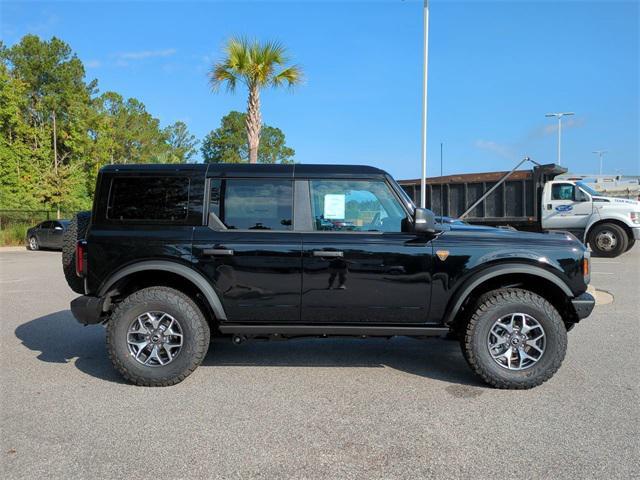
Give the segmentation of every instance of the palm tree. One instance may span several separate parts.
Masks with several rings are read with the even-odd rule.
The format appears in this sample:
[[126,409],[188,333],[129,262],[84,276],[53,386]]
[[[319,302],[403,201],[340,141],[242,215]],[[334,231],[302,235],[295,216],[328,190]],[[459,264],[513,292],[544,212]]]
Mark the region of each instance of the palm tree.
[[234,92],[238,83],[242,83],[248,88],[248,96],[246,126],[250,163],[257,163],[261,129],[260,98],[260,90],[266,87],[278,87],[285,85],[291,87],[301,82],[302,78],[302,69],[296,65],[285,65],[288,61],[285,48],[279,42],[271,42],[261,43],[255,40],[250,40],[243,38],[231,38],[224,49],[225,58],[214,64],[210,73],[210,82],[214,91],[218,91],[222,85],[226,85],[227,91]]

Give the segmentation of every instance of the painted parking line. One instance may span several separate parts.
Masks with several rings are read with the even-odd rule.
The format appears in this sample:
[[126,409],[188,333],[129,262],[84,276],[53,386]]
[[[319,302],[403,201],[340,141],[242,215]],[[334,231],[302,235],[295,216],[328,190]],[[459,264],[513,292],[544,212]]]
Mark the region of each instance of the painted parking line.
[[614,275],[614,273],[608,272],[602,272],[592,271],[592,274],[609,275]]

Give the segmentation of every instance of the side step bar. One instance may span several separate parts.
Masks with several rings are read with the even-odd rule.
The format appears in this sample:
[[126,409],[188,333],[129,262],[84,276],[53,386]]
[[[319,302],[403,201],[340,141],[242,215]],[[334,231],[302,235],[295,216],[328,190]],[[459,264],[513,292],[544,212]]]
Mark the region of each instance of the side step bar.
[[219,330],[223,333],[228,334],[256,335],[267,334],[294,335],[315,335],[372,336],[439,336],[449,332],[449,327],[431,327],[380,326],[326,325],[270,325],[224,324],[219,326]]

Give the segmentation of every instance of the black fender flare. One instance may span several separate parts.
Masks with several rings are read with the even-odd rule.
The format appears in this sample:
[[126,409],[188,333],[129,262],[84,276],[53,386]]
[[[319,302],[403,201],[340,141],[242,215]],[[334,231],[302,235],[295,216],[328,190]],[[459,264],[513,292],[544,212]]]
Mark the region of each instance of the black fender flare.
[[473,290],[483,283],[493,278],[504,275],[513,274],[524,274],[537,276],[549,281],[561,289],[568,298],[573,298],[574,294],[566,283],[556,275],[540,267],[532,265],[515,263],[506,264],[489,267],[476,273],[466,280],[456,291],[455,295],[457,299],[445,314],[444,323],[450,325],[453,321],[464,303]]
[[198,288],[202,293],[208,302],[214,314],[219,321],[225,321],[227,318],[220,300],[217,294],[208,280],[201,274],[192,268],[182,264],[170,261],[156,260],[148,260],[135,263],[121,269],[112,274],[103,284],[99,290],[98,295],[104,297],[117,282],[130,275],[138,272],[154,270],[166,271],[181,276]]

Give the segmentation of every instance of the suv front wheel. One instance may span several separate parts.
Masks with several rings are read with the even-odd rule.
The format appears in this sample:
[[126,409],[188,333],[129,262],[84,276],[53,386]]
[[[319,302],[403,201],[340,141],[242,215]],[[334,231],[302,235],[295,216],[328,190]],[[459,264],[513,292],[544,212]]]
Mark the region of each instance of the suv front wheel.
[[108,323],[106,336],[108,352],[114,366],[125,378],[135,384],[143,386],[167,386],[179,383],[194,371],[204,358],[209,347],[210,331],[206,318],[196,304],[184,293],[168,287],[150,287],[131,294],[117,306]]
[[462,342],[463,355],[472,369],[486,382],[494,387],[508,389],[525,389],[535,387],[550,379],[559,368],[565,356],[567,345],[567,333],[566,328],[558,312],[548,301],[532,292],[514,288],[493,290],[485,294],[478,301],[476,310],[469,321]]

